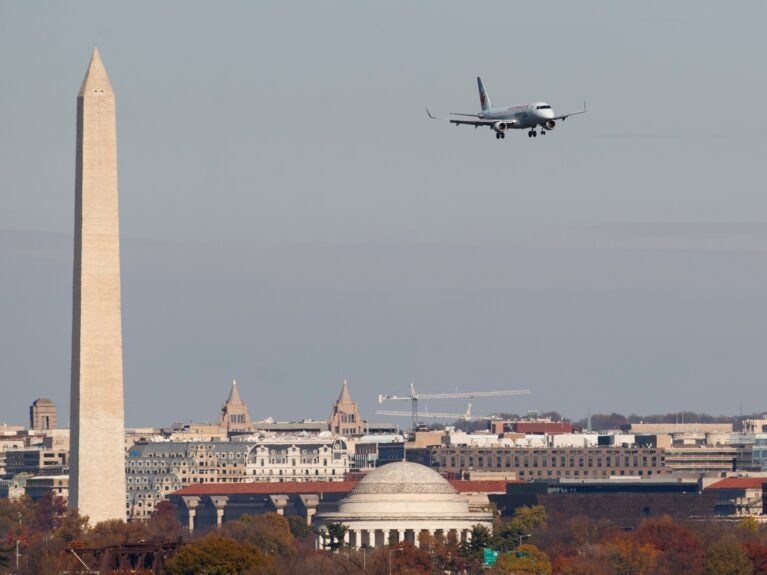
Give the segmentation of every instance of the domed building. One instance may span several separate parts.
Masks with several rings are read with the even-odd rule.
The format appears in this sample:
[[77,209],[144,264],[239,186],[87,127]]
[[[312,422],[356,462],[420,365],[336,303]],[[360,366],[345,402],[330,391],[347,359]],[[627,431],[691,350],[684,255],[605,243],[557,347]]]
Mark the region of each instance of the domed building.
[[479,524],[491,529],[493,516],[491,511],[474,512],[469,510],[468,499],[458,493],[449,482],[432,469],[421,464],[406,462],[398,462],[385,465],[371,472],[358,483],[347,497],[339,502],[337,511],[320,513],[314,517],[314,526],[319,529],[318,544],[323,549],[322,528],[329,524],[340,523],[347,527],[345,543],[356,548],[363,546],[378,547],[394,542],[407,542],[418,546],[420,533],[426,533],[438,537],[447,537],[452,533],[458,541],[466,541],[470,539],[473,527]]

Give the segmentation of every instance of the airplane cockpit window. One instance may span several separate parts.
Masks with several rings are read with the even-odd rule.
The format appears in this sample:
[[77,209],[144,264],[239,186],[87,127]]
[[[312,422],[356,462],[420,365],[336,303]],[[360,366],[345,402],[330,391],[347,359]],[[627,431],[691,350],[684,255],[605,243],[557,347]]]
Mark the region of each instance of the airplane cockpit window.
[[551,106],[549,105],[540,105],[535,108],[539,110],[544,109],[551,109]]

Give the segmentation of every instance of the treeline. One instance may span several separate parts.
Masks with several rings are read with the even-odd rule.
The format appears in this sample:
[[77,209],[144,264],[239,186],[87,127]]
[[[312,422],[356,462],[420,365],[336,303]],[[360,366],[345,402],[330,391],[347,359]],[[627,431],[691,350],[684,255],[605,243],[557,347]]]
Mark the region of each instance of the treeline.
[[[605,521],[597,521],[584,517],[572,517],[565,521],[549,521],[543,507],[519,508],[509,521],[496,518],[493,531],[476,525],[470,544],[422,534],[418,547],[406,543],[361,550],[348,549],[343,543],[343,525],[329,526],[329,549],[315,550],[315,532],[299,517],[284,517],[271,513],[226,522],[220,529],[190,537],[175,518],[172,507],[164,502],[147,523],[104,522],[90,529],[86,520],[67,510],[60,498],[48,497],[33,503],[28,499],[0,501],[0,575],[53,575],[86,572],[70,550],[74,549],[92,567],[98,550],[128,544],[173,544],[176,552],[155,575],[282,575],[295,574],[318,575],[425,575],[442,573],[548,575],[767,575],[767,530],[751,518],[734,524],[703,521],[680,523],[666,517],[646,519],[637,530],[628,532]],[[484,547],[499,551],[495,567],[482,568]],[[153,571],[135,565],[128,573],[148,575]]]

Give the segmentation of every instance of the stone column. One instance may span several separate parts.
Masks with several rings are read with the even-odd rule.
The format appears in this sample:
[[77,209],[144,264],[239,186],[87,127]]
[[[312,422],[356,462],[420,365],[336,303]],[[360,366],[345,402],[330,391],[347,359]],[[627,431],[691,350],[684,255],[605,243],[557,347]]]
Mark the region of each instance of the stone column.
[[228,501],[228,496],[211,496],[210,499],[216,510],[216,524],[217,528],[220,528],[222,524],[226,505]]
[[319,502],[319,496],[311,494],[307,495],[303,494],[299,495],[299,499],[305,510],[306,522],[307,525],[311,526],[313,517],[316,513]]
[[467,529],[465,532],[466,542],[469,543],[471,542],[472,538],[472,529]]
[[402,529],[398,529],[397,531],[398,535],[398,543],[402,543],[406,541],[406,530]]
[[182,499],[187,509],[188,519],[188,529],[190,533],[194,531],[196,510],[200,502],[200,498],[195,496],[182,496]]
[[348,546],[350,542],[350,530],[347,529],[344,533],[343,536],[343,541],[344,545]]
[[285,512],[285,508],[288,502],[288,495],[270,495],[269,498],[271,502],[274,507],[277,514],[283,516]]
[[414,543],[413,543],[416,548],[420,548],[419,534],[420,536],[421,530],[419,529],[413,529],[414,535]]

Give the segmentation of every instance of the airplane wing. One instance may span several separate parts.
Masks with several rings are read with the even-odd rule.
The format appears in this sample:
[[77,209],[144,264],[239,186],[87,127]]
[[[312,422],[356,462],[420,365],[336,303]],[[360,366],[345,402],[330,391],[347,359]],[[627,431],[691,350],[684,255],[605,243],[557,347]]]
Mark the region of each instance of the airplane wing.
[[492,126],[498,120],[487,120],[481,119],[475,114],[461,114],[451,113],[451,115],[458,115],[476,118],[475,120],[467,120],[455,118],[446,118],[432,115],[427,107],[426,110],[427,114],[430,119],[439,120],[446,120],[455,125],[472,125],[476,127],[481,126]]
[[556,120],[560,120],[565,121],[568,117],[579,114],[586,113],[587,109],[586,108],[586,103],[584,99],[584,105],[582,110],[571,113],[558,116],[556,116],[552,119]]
[[[458,125],[471,125],[475,127],[484,126],[492,126],[499,120],[483,120],[485,119],[468,120],[453,118],[448,120],[451,124]],[[508,122],[513,124],[513,121]]]

